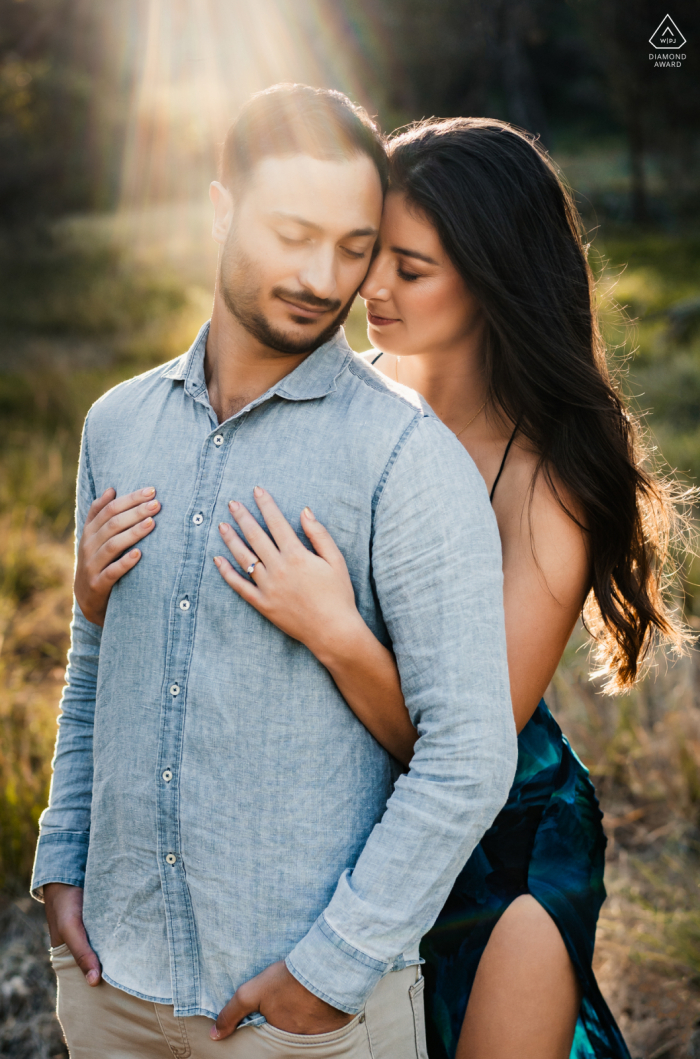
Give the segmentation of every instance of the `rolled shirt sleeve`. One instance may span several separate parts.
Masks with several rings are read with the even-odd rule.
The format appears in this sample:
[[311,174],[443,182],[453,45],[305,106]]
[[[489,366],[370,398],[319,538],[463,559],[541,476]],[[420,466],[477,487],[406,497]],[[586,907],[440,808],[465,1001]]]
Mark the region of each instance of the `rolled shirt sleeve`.
[[517,745],[507,672],[500,538],[483,479],[463,448],[436,419],[420,417],[391,458],[375,498],[372,562],[376,591],[397,660],[406,704],[419,736],[409,772],[399,778],[381,821],[375,826],[354,868],[343,873],[328,907],[287,958],[288,969],[308,989],[343,1012],[358,1012],[382,975],[401,966],[436,919],[461,868],[507,799],[516,767]]
[[[31,886],[32,897],[43,900],[43,886],[50,882],[60,882],[83,887],[89,840],[93,771],[93,734],[98,666],[102,629],[86,620],[74,599],[66,681],[61,700],[57,742],[53,762],[53,773],[48,808],[42,813]],[[89,508],[96,496],[90,465],[88,442],[88,423],[86,419],[82,441],[76,493],[76,551]]]

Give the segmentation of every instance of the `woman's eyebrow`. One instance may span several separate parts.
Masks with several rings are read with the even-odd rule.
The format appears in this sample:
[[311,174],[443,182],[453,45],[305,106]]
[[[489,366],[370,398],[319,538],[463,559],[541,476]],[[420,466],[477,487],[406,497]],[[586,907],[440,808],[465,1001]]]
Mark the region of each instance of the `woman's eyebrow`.
[[430,257],[417,251],[395,246],[391,246],[390,249],[393,253],[400,255],[418,259],[432,265],[439,265],[439,263]]

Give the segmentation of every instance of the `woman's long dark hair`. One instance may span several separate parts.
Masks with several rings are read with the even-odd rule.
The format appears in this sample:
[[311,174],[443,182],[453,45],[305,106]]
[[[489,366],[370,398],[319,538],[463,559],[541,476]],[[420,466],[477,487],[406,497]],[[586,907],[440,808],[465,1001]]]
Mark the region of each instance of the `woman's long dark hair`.
[[594,287],[575,203],[548,157],[532,137],[498,120],[460,118],[421,122],[401,130],[389,140],[391,188],[404,192],[409,203],[432,221],[451,260],[479,302],[487,323],[485,361],[491,406],[513,423],[539,454],[536,474],[543,473],[560,504],[587,535],[591,567],[591,588],[584,610],[585,623],[595,639],[608,690],[621,690],[633,684],[654,640],[661,638],[682,647],[686,633],[665,596],[669,538],[675,519],[674,488],[645,467],[638,427],[611,381],[594,303]]

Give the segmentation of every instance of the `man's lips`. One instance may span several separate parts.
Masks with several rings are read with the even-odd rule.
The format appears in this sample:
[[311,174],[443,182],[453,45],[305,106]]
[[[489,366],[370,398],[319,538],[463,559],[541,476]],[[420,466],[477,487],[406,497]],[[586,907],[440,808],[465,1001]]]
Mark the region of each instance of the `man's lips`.
[[368,310],[367,311],[368,320],[371,325],[379,327],[388,325],[399,321],[398,320],[377,315]]
[[290,308],[294,310],[295,314],[305,316],[311,319],[317,318],[331,311],[324,307],[313,307],[302,303],[298,303],[289,299],[280,296],[280,300],[287,304]]

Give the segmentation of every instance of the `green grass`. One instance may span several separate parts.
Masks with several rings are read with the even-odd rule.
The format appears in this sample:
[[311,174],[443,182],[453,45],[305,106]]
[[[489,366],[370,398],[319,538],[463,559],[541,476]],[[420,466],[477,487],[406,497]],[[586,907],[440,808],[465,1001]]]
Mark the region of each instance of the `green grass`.
[[601,250],[594,246],[591,256],[592,265],[599,271],[605,265],[600,285],[606,333],[612,346],[618,347],[618,357],[626,359],[623,385],[637,410],[642,413],[658,448],[658,453],[671,469],[690,481],[700,481],[700,237],[656,236],[603,240]]

